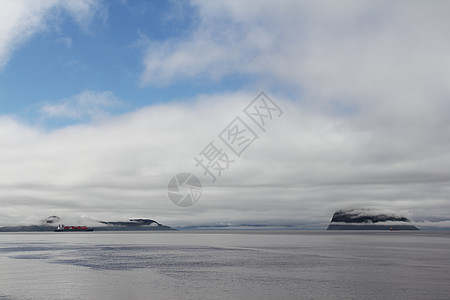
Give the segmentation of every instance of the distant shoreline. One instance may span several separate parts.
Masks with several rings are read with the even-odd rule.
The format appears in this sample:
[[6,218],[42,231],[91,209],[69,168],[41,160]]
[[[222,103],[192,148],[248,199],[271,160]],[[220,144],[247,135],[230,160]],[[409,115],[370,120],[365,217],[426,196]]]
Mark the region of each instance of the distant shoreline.
[[[104,232],[105,231],[115,231],[119,232],[128,231],[177,231],[177,229],[172,228],[168,226],[162,225],[163,226],[147,227],[143,227],[139,228],[138,226],[129,227],[109,226],[89,227],[94,229],[94,231]],[[31,225],[29,226],[10,226],[0,227],[0,232],[52,232],[57,228],[53,226],[45,226]]]

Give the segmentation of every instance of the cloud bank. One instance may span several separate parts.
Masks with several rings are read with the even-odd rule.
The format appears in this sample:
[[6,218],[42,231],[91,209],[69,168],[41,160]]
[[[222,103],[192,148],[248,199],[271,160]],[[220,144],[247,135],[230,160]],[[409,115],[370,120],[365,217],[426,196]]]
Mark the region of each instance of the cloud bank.
[[[252,82],[241,91],[200,95],[184,101],[149,106],[122,115],[50,131],[39,130],[7,116],[0,117],[0,196],[4,208],[0,213],[0,219],[10,223],[25,215],[30,220],[39,220],[48,215],[71,215],[99,220],[150,217],[170,226],[221,224],[294,224],[307,228],[325,228],[335,210],[356,207],[407,210],[420,222],[441,226],[448,224],[450,208],[449,194],[450,132],[449,110],[450,46],[450,20],[446,14],[450,4],[403,1],[319,1],[232,1],[220,2],[192,0],[198,14],[198,26],[187,37],[160,41],[150,41],[142,59],[143,71],[139,82],[145,87],[200,81],[213,84],[234,76],[250,77]],[[285,113],[259,140],[213,185],[196,166],[193,158],[230,123],[259,92],[261,86],[270,91]],[[170,178],[180,172],[194,172],[205,184],[202,199],[192,208],[180,209],[167,200],[166,189]],[[115,99],[114,95],[88,91],[42,108],[41,113],[48,117],[61,116],[91,120],[92,115],[83,104],[84,97]],[[42,27],[32,25],[20,35],[15,34],[14,21],[3,21],[3,29],[0,56],[3,67],[15,47]],[[36,7],[37,24],[47,24],[42,20],[52,5]],[[88,10],[96,6],[91,2],[83,2]],[[96,105],[107,112],[104,103],[100,101]]]
[[[111,117],[92,124],[81,124],[47,132],[26,126],[11,118],[3,117],[0,121],[0,142],[3,146],[0,156],[2,167],[0,174],[0,196],[4,208],[1,213],[2,221],[17,222],[16,216],[26,216],[23,222],[36,220],[50,214],[96,220],[125,219],[131,217],[152,217],[160,222],[174,226],[220,224],[244,224],[293,225],[317,228],[326,225],[335,210],[348,207],[370,207],[412,211],[413,216],[446,218],[449,175],[445,167],[450,161],[450,155],[446,154],[422,159],[424,149],[411,149],[404,153],[405,159],[398,162],[386,155],[387,159],[379,159],[379,153],[373,148],[382,148],[388,154],[403,142],[379,144],[379,140],[366,130],[360,130],[342,116],[326,116],[300,106],[298,102],[277,97],[278,104],[286,111],[283,117],[272,123],[267,132],[258,131],[259,137],[237,161],[214,183],[196,166],[193,158],[212,140],[219,141],[217,136],[257,93],[234,93],[200,96],[188,102],[164,104],[144,108],[124,115]],[[202,198],[194,207],[182,209],[173,205],[167,197],[167,185],[172,176],[181,172],[192,172],[201,179],[204,188]]]

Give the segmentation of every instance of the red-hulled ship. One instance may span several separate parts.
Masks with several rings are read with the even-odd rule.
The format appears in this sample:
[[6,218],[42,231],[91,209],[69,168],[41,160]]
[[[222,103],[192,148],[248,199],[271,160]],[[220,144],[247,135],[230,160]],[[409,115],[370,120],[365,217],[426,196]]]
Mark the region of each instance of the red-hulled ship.
[[83,231],[81,232],[90,231],[94,231],[94,229],[86,226],[69,226],[61,225],[61,224],[53,231],[56,232],[78,232]]

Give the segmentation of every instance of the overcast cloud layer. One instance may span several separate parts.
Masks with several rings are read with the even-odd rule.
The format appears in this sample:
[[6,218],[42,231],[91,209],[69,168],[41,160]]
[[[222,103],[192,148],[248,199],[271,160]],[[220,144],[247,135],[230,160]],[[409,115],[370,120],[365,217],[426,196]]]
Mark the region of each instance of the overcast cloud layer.
[[[198,26],[185,37],[156,41],[146,39],[139,84],[143,89],[153,86],[169,86],[177,82],[204,80],[212,85],[233,76],[243,76],[250,82],[244,90],[204,94],[141,108],[122,115],[108,116],[108,109],[130,99],[120,99],[111,91],[85,90],[55,102],[42,104],[36,111],[42,119],[65,118],[83,121],[79,124],[50,130],[21,121],[10,115],[0,116],[0,220],[1,224],[31,223],[50,215],[87,220],[147,217],[172,226],[219,224],[292,224],[308,228],[324,228],[335,210],[342,208],[367,207],[405,211],[421,224],[428,226],[449,227],[450,101],[450,38],[449,3],[416,1],[276,1],[199,1],[192,1],[198,12]],[[262,88],[266,90],[284,111],[283,116],[273,121],[266,132],[258,131],[259,138],[214,184],[196,167],[193,158],[234,119]],[[32,6],[14,1],[0,4],[8,7],[8,13],[0,8],[0,68],[5,66],[18,47],[49,24],[48,12],[60,8],[80,22],[100,17],[101,4],[92,1],[68,2],[36,1]],[[192,172],[202,180],[204,189],[201,200],[191,208],[179,208],[168,200],[166,190],[171,177],[180,172]]]

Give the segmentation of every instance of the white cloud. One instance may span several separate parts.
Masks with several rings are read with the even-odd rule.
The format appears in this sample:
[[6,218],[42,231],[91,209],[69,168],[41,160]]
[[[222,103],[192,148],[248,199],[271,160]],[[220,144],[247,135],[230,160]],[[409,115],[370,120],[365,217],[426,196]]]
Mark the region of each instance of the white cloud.
[[[446,14],[450,5],[446,2],[398,1],[315,1],[229,1],[223,2],[198,0],[191,2],[198,8],[199,20],[197,28],[186,38],[150,44],[143,59],[144,71],[140,81],[145,85],[169,84],[185,80],[219,80],[231,75],[249,75],[257,79],[251,85],[282,90],[286,87],[297,102],[297,109],[290,111],[297,113],[299,119],[305,118],[311,122],[293,122],[290,146],[279,154],[290,159],[280,164],[283,166],[295,161],[296,168],[286,168],[277,175],[291,184],[296,180],[307,185],[319,185],[320,194],[309,194],[309,190],[298,191],[299,198],[310,197],[320,203],[328,203],[327,209],[358,206],[378,198],[378,206],[399,205],[393,209],[409,209],[425,218],[432,217],[431,211],[443,220],[449,211],[448,197],[445,193],[449,178],[448,165],[450,142],[449,102],[450,86],[446,83],[450,78],[450,41],[447,37],[450,27],[450,20]],[[271,183],[260,178],[255,183]],[[307,167],[309,172],[299,171]]]
[[229,1],[223,2],[198,0],[191,2],[198,7],[199,25],[190,36],[179,39],[150,43],[143,61],[145,69],[141,78],[142,85],[170,84],[175,81],[188,79],[205,80],[218,80],[228,75],[251,75],[262,80],[261,85],[267,88],[281,84],[295,87],[304,100],[322,107],[337,102],[358,107],[364,114],[362,123],[374,122],[381,126],[379,121],[383,119],[386,126],[397,125],[399,112],[403,122],[412,122],[422,117],[427,126],[433,125],[436,114],[441,114],[443,106],[448,108],[446,99],[450,89],[446,83],[450,75],[450,41],[445,37],[450,29],[450,21],[445,12],[450,8],[447,2],[430,3],[417,1],[342,1],[338,4],[332,1]]
[[[39,220],[49,215],[58,215],[65,218],[109,219],[135,217],[150,217],[170,225],[209,224],[225,223],[240,224],[301,224],[324,228],[335,210],[350,207],[369,207],[411,211],[413,218],[428,219],[432,208],[444,212],[450,208],[447,198],[450,176],[447,170],[450,156],[445,150],[435,156],[424,158],[430,150],[425,148],[406,152],[402,160],[379,159],[378,148],[389,154],[400,146],[403,141],[378,141],[370,132],[356,128],[342,116],[326,116],[311,109],[305,109],[300,103],[280,98],[276,100],[286,113],[273,122],[267,133],[258,132],[260,137],[214,185],[195,164],[193,159],[212,139],[225,150],[217,136],[228,123],[255,97],[256,93],[236,93],[220,95],[205,95],[188,102],[156,105],[94,123],[67,127],[47,132],[36,130],[7,117],[0,118],[0,163],[0,197],[2,204],[2,223]],[[201,179],[204,187],[202,199],[193,207],[181,210],[167,199],[167,185],[172,176],[181,172],[192,172]],[[445,215],[431,214],[435,217],[445,220]]]
[[57,24],[58,16],[61,12],[66,13],[72,17],[84,30],[88,30],[88,27],[93,16],[101,12],[99,1],[91,0],[83,0],[79,1],[75,0],[62,1],[52,0],[37,0],[33,1],[19,0],[5,0],[0,2],[0,69],[2,69],[9,61],[14,51],[34,35],[47,29],[51,26]]
[[[433,85],[439,87],[442,82],[438,77],[448,70],[444,66],[450,63],[445,54],[450,46],[450,42],[444,37],[450,26],[445,12],[449,5],[443,1],[433,5],[424,2],[398,1],[342,1],[338,4],[332,1],[309,2],[305,1],[232,1],[222,2],[197,0],[192,3],[199,8],[199,27],[188,37],[150,45],[144,60],[145,71],[142,77],[143,84],[166,83],[185,77],[208,76],[218,77],[239,73],[264,76],[290,82],[316,92],[321,92],[318,96],[367,96],[366,92],[381,92],[372,88],[382,84],[389,89],[395,83],[406,84],[412,79],[433,83],[425,74],[440,70],[433,79],[437,80]],[[356,87],[357,91],[348,95],[348,90]]]
[[98,92],[86,90],[70,98],[62,100],[57,103],[47,103],[40,108],[39,112],[46,117],[55,118],[55,117],[62,118],[69,118],[79,120],[99,119],[107,115],[110,109],[115,107],[121,104],[121,101],[108,91],[104,92]]

